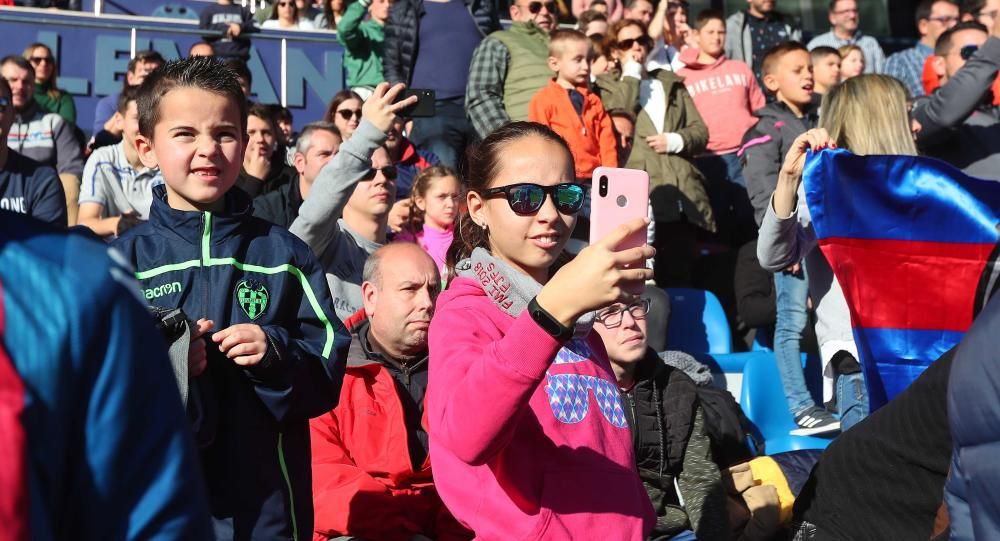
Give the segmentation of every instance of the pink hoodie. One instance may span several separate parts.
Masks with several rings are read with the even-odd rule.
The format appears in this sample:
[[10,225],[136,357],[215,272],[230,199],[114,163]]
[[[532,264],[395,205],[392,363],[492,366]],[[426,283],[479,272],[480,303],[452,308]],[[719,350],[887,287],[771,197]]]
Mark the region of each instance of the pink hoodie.
[[758,84],[752,71],[746,63],[721,57],[711,64],[703,64],[698,61],[700,50],[690,47],[681,52],[680,61],[686,66],[677,72],[684,78],[684,83],[709,131],[708,153],[720,155],[737,151],[747,130],[754,126],[758,120],[751,113],[765,105],[765,97]]
[[424,223],[420,232],[415,234],[405,229],[401,231],[394,238],[395,241],[417,243],[428,253],[438,266],[442,280],[446,279],[447,267],[446,260],[447,252],[453,240],[454,232],[453,227],[446,230],[438,229],[426,223]]
[[[595,332],[585,340],[573,340],[564,349],[525,312],[515,319],[496,307],[479,282],[460,277],[439,297],[429,336],[430,362],[426,406],[435,484],[445,504],[459,521],[474,531],[480,540],[585,540],[641,540],[654,526],[655,513],[636,471],[632,443],[614,377],[604,349]],[[503,295],[492,282],[491,295]]]

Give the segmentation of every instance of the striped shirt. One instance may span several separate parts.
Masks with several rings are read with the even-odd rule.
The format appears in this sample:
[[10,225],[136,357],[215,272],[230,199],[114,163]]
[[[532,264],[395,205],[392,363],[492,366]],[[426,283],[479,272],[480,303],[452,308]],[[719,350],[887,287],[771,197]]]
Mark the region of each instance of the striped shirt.
[[887,59],[884,73],[902,81],[913,98],[924,96],[925,92],[922,82],[922,76],[925,62],[929,56],[933,54],[933,49],[925,44],[918,42],[914,47],[895,53]]
[[102,218],[118,216],[133,209],[143,221],[147,219],[152,201],[152,187],[164,183],[159,169],[142,168],[138,171],[132,168],[125,156],[124,141],[117,144],[98,148],[90,156],[84,169],[79,200],[80,204],[87,203],[96,203],[103,206]]
[[883,51],[877,40],[870,36],[864,35],[859,31],[853,36],[847,39],[843,39],[835,35],[832,31],[814,37],[808,44],[808,49],[811,50],[817,47],[826,46],[838,49],[843,46],[848,45],[856,45],[861,48],[865,61],[865,73],[883,73],[886,59]]

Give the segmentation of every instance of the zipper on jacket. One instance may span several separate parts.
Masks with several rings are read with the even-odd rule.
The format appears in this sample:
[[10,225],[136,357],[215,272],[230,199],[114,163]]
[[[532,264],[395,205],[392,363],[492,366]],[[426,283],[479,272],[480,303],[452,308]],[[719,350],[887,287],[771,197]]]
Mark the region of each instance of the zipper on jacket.
[[634,387],[632,391],[626,393],[628,398],[632,421],[631,425],[633,444],[634,448],[638,449],[640,441],[639,440],[639,432],[636,403],[634,395]]
[[210,293],[210,285],[211,281],[208,273],[210,254],[211,226],[211,212],[203,212],[201,216],[202,229],[201,248],[201,256],[200,273],[202,278],[203,288],[203,299],[202,314],[208,315]]

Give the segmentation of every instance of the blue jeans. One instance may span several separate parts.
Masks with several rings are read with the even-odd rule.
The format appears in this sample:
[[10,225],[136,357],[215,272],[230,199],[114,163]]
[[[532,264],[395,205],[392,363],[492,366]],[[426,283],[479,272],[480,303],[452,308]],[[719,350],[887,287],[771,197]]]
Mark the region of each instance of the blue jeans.
[[841,425],[841,431],[845,431],[865,418],[869,411],[869,404],[867,392],[862,372],[838,375],[836,383],[837,402]]
[[467,118],[464,103],[464,98],[460,97],[452,99],[439,100],[435,101],[435,116],[414,118],[412,132],[408,138],[416,145],[435,154],[440,159],[442,164],[452,168],[457,168],[460,160],[464,155],[466,145],[476,141],[477,137]]
[[774,338],[774,352],[790,412],[794,415],[816,405],[806,387],[800,352],[801,336],[808,319],[806,310],[808,291],[804,266],[799,273],[778,272],[774,274],[775,280],[777,314]]

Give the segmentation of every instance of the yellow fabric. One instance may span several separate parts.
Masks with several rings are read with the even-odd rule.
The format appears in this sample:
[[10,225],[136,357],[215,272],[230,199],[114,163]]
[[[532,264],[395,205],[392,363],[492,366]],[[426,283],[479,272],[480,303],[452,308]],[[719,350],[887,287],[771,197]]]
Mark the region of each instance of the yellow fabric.
[[776,489],[780,506],[780,524],[788,524],[791,519],[795,498],[780,467],[772,458],[764,456],[753,459],[749,464],[756,484],[772,486]]

